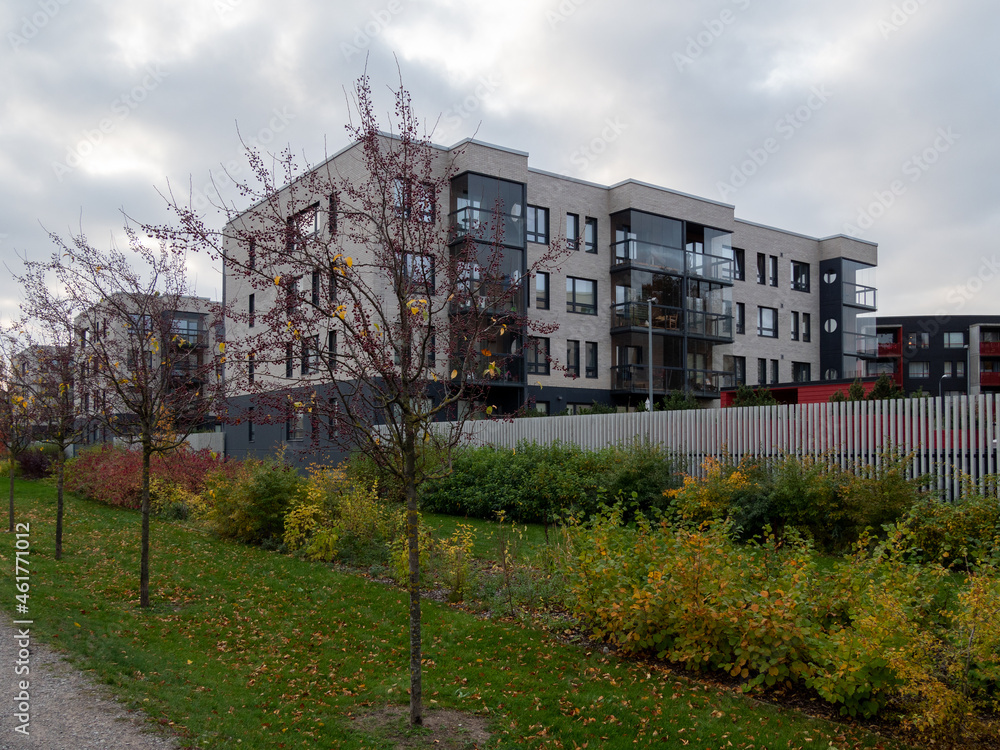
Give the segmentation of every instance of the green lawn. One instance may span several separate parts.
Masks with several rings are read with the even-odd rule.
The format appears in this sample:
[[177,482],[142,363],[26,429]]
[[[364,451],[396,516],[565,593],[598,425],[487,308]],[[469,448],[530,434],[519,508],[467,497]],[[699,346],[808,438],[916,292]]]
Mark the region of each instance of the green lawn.
[[[18,483],[17,520],[30,522],[31,556],[30,615],[35,635],[69,653],[79,666],[90,669],[124,699],[143,708],[153,720],[172,725],[192,748],[363,748],[391,747],[352,730],[351,717],[386,704],[407,702],[407,606],[404,592],[326,566],[211,538],[196,528],[153,520],[152,528],[151,611],[138,608],[139,514],[69,498],[63,561],[53,561],[54,490],[45,484]],[[495,748],[588,747],[809,748],[887,747],[885,738],[757,704],[733,692],[692,682],[660,667],[631,662],[561,643],[545,631],[478,618],[444,605],[424,603],[425,696],[429,710],[447,707],[488,716]],[[7,538],[0,549],[7,571],[13,571],[14,539]],[[13,616],[13,574],[3,577],[2,590]],[[453,521],[436,516],[430,521],[442,531]]]

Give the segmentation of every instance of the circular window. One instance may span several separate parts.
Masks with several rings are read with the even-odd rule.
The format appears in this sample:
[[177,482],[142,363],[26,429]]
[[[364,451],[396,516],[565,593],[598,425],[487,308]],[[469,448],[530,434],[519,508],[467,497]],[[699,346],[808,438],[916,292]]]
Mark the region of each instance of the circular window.
[[837,273],[831,270],[824,273],[823,278],[824,282],[830,284],[834,283],[837,279]]
[[838,326],[836,319],[831,318],[824,321],[824,330],[829,333],[833,333],[837,330]]

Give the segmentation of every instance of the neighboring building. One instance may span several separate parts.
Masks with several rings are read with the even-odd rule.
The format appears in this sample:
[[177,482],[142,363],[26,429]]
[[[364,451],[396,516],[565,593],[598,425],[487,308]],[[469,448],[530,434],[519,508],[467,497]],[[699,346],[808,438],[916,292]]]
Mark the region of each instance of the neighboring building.
[[[651,384],[655,398],[681,390],[717,407],[722,388],[739,383],[758,384],[850,379],[867,371],[866,361],[877,356],[874,320],[876,244],[840,235],[819,239],[738,219],[731,205],[632,180],[606,186],[530,168],[527,153],[469,140],[437,151],[457,169],[447,195],[434,196],[460,236],[465,222],[475,222],[495,205],[482,197],[502,195],[507,222],[504,244],[514,267],[510,277],[525,279],[523,309],[531,320],[556,327],[552,334],[535,336],[535,346],[501,345],[507,364],[498,399],[501,411],[510,412],[530,402],[541,412],[574,411],[598,401],[628,408],[646,401]],[[238,312],[227,333],[234,342],[248,331],[242,320],[258,319],[279,300],[280,290],[255,289],[227,266],[224,275],[224,304]],[[566,239],[573,251],[558,267],[525,280],[526,271],[555,238]],[[316,168],[344,175],[357,174],[356,143]],[[330,232],[325,209],[307,218],[312,232]],[[227,243],[226,256],[247,264],[251,249]],[[238,452],[251,447],[252,427],[238,430]],[[254,206],[233,222],[251,226],[260,207]],[[546,353],[566,367],[568,372],[550,366]],[[326,207],[329,196],[316,195],[316,205]],[[289,359],[288,371],[297,374],[299,365]]]
[[933,396],[990,393],[1000,393],[1000,316],[879,316],[877,323],[878,358],[870,363],[869,374],[888,374],[908,393],[922,391]]
[[[211,309],[217,305],[208,298],[184,296],[173,299],[166,308],[167,297],[150,300],[148,304],[130,304],[127,294],[120,293],[77,316],[74,322],[76,337],[76,372],[74,389],[77,409],[83,421],[88,423],[84,444],[106,442],[111,436],[100,419],[95,418],[98,413],[117,411],[112,391],[104,381],[108,371],[117,368],[121,373],[136,372],[163,379],[169,390],[178,388],[202,390],[209,379],[221,378],[222,373],[214,367],[214,351],[221,340],[221,329],[211,319]],[[215,429],[218,421],[213,413],[206,418],[200,414],[195,429]],[[128,331],[121,311],[134,308],[136,313],[128,313]],[[154,322],[153,315],[163,319]]]

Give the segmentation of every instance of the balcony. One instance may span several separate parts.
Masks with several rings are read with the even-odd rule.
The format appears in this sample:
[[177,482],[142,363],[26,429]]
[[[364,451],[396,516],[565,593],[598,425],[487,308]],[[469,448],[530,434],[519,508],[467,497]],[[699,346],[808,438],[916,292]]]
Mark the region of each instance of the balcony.
[[843,335],[843,351],[845,355],[872,358],[880,356],[880,346],[877,340],[877,335],[873,334],[866,334],[855,332],[845,331]]
[[[649,307],[647,303],[639,302],[617,304],[612,306],[612,328],[634,327],[639,328],[649,328]],[[660,331],[679,332],[683,330],[684,322],[683,312],[682,308],[653,305],[653,331]]]
[[980,372],[980,385],[986,387],[1000,387],[1000,372]]
[[499,240],[500,244],[523,248],[525,244],[525,226],[522,218],[506,213],[499,214],[494,210],[467,206],[449,214],[449,223],[452,241],[458,241],[470,236],[474,239],[489,243],[495,240],[499,228],[497,220],[498,215],[503,218],[502,229],[502,236]]
[[731,315],[692,311],[688,310],[687,315],[687,331],[689,335],[728,340],[733,340],[733,319]]
[[[522,355],[495,353],[489,357],[477,356],[470,370],[465,373],[466,382],[474,382],[482,384],[508,384],[519,385],[524,383],[524,373],[525,363]],[[491,362],[496,364],[496,375],[486,375]]]
[[733,262],[732,258],[693,252],[686,252],[682,249],[631,239],[612,243],[612,267],[633,264],[656,268],[679,275],[684,274],[695,277],[729,284],[733,283]]
[[728,372],[704,370],[690,370],[687,379],[688,389],[697,394],[718,394],[722,388],[734,386],[734,374]]
[[843,303],[847,305],[873,311],[877,309],[876,302],[876,288],[847,282],[843,282]]
[[980,343],[980,356],[1000,357],[1000,342],[994,341],[985,341]]
[[650,384],[650,373],[652,377],[652,389],[655,394],[663,394],[675,390],[684,390],[684,368],[650,367],[643,365],[622,365],[611,368],[612,382],[611,391],[645,394],[649,394]]

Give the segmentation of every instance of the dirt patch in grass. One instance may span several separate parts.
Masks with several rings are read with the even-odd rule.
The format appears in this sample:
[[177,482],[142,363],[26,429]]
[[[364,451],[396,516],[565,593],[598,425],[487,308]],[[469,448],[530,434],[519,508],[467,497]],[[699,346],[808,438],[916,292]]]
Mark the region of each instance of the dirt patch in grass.
[[423,714],[423,727],[414,728],[409,726],[409,706],[386,706],[355,717],[351,728],[368,735],[391,742],[400,750],[431,748],[442,750],[474,750],[485,746],[491,736],[487,730],[487,719],[473,714],[452,710],[425,710]]

